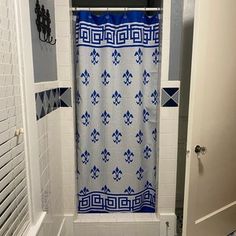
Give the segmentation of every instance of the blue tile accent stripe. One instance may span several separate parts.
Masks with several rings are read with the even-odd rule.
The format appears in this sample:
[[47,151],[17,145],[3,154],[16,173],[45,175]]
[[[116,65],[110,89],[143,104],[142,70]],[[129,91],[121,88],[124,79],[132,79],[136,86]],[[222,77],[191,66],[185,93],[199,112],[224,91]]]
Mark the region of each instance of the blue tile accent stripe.
[[167,88],[162,88],[161,105],[163,107],[178,107],[179,105],[179,88],[177,87],[171,87]]
[[71,88],[65,87],[61,87],[63,88],[56,88],[40,92],[35,94],[36,110],[36,119],[38,120],[42,118],[51,112],[61,107],[70,107],[72,106],[71,99]]

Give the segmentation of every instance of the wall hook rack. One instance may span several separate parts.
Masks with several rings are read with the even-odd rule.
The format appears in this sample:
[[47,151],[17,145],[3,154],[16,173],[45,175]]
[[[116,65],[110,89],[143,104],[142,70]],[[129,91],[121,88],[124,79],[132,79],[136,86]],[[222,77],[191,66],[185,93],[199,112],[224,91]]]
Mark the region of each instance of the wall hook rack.
[[45,9],[44,5],[40,5],[39,2],[39,0],[36,0],[35,10],[36,16],[36,24],[39,35],[39,40],[43,42],[49,43],[51,45],[55,45],[56,43],[56,39],[54,39],[51,35],[51,19],[50,14],[48,9]]

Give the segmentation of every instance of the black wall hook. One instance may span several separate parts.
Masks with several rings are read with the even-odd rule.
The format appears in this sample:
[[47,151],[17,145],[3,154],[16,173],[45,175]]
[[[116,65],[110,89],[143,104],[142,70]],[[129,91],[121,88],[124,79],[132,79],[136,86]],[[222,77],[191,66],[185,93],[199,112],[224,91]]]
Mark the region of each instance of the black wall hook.
[[51,35],[51,21],[50,14],[48,9],[45,9],[44,5],[40,6],[39,1],[40,0],[36,0],[35,10],[36,16],[36,24],[39,35],[39,40],[43,42],[49,43],[51,45],[55,45],[56,43],[56,39],[54,39]]

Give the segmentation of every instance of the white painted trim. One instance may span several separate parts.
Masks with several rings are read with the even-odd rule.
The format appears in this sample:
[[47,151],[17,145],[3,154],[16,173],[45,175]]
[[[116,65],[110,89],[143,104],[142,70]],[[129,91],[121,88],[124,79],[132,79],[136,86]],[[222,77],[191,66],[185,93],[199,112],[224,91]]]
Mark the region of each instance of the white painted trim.
[[194,55],[197,53],[196,48],[196,40],[195,36],[200,34],[198,33],[199,29],[198,24],[195,23],[199,21],[199,13],[198,15],[199,9],[198,10],[200,4],[199,1],[196,1],[195,7],[194,22],[193,43],[192,55],[191,78],[189,104],[188,124],[187,135],[187,151],[186,158],[185,179],[184,201],[183,220],[184,218],[183,225],[183,236],[187,236],[187,226],[188,212],[189,192],[190,177],[191,157],[192,135],[193,129],[192,131],[193,118],[195,99],[197,91],[197,89],[194,89],[196,83],[196,79],[192,75],[196,74],[195,71],[198,68],[194,67],[196,58]]
[[34,88],[34,75],[33,64],[32,45],[31,32],[29,4],[29,0],[23,0],[19,1],[15,0],[17,25],[17,35],[20,71],[21,83],[21,93],[23,100],[23,120],[25,132],[24,131],[25,145],[26,165],[27,173],[28,189],[30,212],[30,216],[32,225],[36,224],[42,215],[40,187],[39,161],[39,154],[37,138],[37,132],[34,132],[37,130],[36,115],[35,101]]
[[[72,100],[71,98],[73,113],[73,122],[74,132],[76,129],[76,113],[75,104],[76,106],[75,97],[75,85],[74,81],[75,75],[75,69],[74,46],[74,36],[73,38],[74,32],[73,33],[74,27],[73,29],[74,24],[72,18],[73,20],[73,12],[70,12],[70,45],[71,57],[72,73],[72,77],[71,92]],[[77,215],[77,209],[78,204],[77,191],[78,186],[77,181],[77,176],[75,171],[73,171],[73,177],[75,181],[74,182],[75,194],[73,199],[74,209],[74,215]],[[74,164],[76,165],[77,156],[75,138],[74,141]],[[72,6],[72,1],[70,1],[70,6]]]
[[23,235],[24,236],[37,236],[38,233],[41,228],[41,227],[46,216],[46,212],[42,212],[38,219],[36,223],[28,228]]
[[175,87],[180,88],[180,81],[175,80],[177,81],[171,80],[173,81],[161,81],[161,88],[167,87],[170,88],[174,88]]
[[[170,44],[170,40],[171,18],[171,0],[164,0],[163,3],[162,19],[161,32],[160,54],[161,58],[160,75],[160,95],[163,87],[180,87],[180,81],[169,81],[169,66]],[[161,141],[164,135],[159,133],[159,158],[157,162],[158,169],[157,184],[157,188],[158,195],[157,193],[156,208],[156,213],[159,217],[161,213],[165,213],[165,211],[170,212],[174,214],[175,210],[173,206],[175,205],[175,197],[171,196],[167,196],[172,198],[169,208],[163,207],[160,203],[160,195],[162,198],[166,195],[164,189],[159,189],[159,185],[163,183],[160,182],[160,176],[163,176],[166,172],[163,170],[161,161],[162,157],[160,153],[160,149],[164,147],[161,146]],[[159,131],[162,123],[161,112],[161,103],[159,109],[160,110],[159,114],[160,114],[158,126]],[[176,147],[178,142],[177,138],[177,134],[172,133],[171,136],[176,135]],[[178,121],[178,111],[174,118]],[[176,180],[171,184],[176,185]],[[168,108],[172,110],[175,108]],[[176,157],[177,160],[177,154]]]
[[41,82],[39,82],[34,84],[34,92],[37,93],[47,90],[57,88],[58,86],[58,80],[55,81]]
[[235,201],[231,203],[211,213],[195,221],[195,224],[197,224],[201,223],[206,220],[226,210],[232,207],[236,206],[236,201]]

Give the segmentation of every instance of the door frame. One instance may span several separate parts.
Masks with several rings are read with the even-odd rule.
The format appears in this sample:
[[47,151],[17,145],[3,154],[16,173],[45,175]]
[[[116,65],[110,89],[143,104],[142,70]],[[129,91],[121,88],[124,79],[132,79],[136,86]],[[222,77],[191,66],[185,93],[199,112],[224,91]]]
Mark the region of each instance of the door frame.
[[[29,228],[24,232],[28,235],[36,235],[37,232],[42,222],[45,217],[46,213],[42,211],[41,198],[39,164],[39,154],[37,132],[36,114],[34,89],[34,79],[33,58],[30,17],[29,0],[20,0],[22,1],[13,0],[14,3],[16,22],[17,48],[18,54],[19,69],[22,104],[22,111],[24,131],[25,149],[26,176],[27,182],[28,196],[30,219],[30,223]],[[28,25],[24,23],[28,21]]]
[[[183,217],[183,219],[187,219],[188,215],[188,206],[189,196],[190,174],[192,145],[193,122],[194,112],[194,107],[196,95],[196,89],[194,90],[195,85],[196,87],[196,81],[198,79],[194,77],[196,73],[194,73],[196,69],[195,64],[196,57],[193,55],[197,54],[196,37],[193,36],[198,35],[199,27],[198,29],[198,24],[196,24],[199,18],[198,11],[199,5],[199,1],[195,1],[194,19],[193,34],[192,55],[192,61],[191,68],[190,83],[189,102],[188,121],[187,134],[186,155],[185,176],[184,198]],[[183,220],[183,236],[187,236],[186,234],[187,228],[187,224],[186,220]]]

